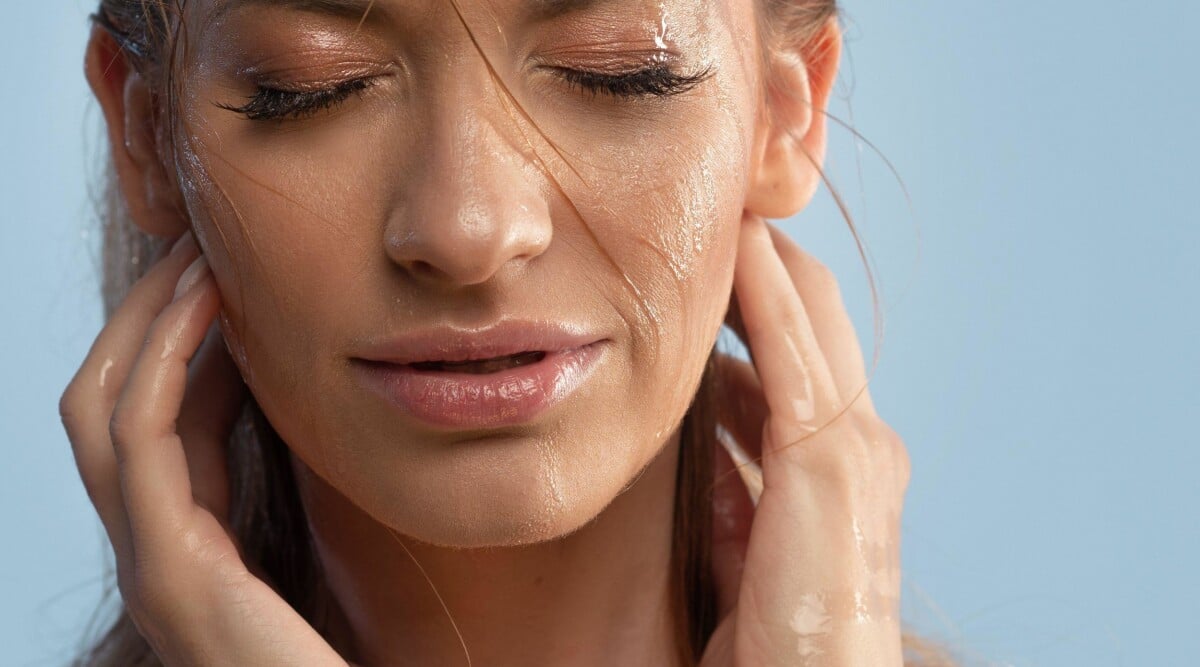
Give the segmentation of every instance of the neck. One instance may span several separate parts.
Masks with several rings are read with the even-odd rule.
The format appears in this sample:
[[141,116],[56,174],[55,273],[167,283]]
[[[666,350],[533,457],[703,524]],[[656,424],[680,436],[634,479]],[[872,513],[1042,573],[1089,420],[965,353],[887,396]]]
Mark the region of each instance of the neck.
[[302,500],[307,512],[327,584],[338,609],[334,622],[358,665],[477,665],[495,667],[526,665],[592,666],[619,664],[677,664],[674,618],[670,600],[671,547],[679,440],[677,432],[636,482],[585,527],[557,540],[518,547],[455,549],[427,545],[395,533],[361,511],[337,491],[299,465]]

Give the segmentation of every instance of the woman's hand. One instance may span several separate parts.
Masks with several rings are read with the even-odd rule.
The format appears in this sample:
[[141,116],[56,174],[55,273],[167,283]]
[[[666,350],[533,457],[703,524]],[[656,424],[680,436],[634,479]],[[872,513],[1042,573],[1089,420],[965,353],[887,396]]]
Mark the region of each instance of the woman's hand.
[[830,270],[760,218],[744,220],[734,277],[735,301],[729,322],[751,349],[753,365],[723,355],[718,361],[727,390],[721,422],[751,457],[762,456],[762,493],[755,508],[727,453],[718,447],[715,505],[714,562],[722,619],[704,655],[701,667],[842,666],[899,667],[902,663],[899,612],[899,522],[910,465],[902,439],[876,414],[865,388],[867,380],[858,341]]
[[130,617],[165,665],[347,665],[317,632],[243,562],[227,522],[229,499],[224,447],[245,397],[245,388],[214,327],[210,327],[220,307],[218,289],[189,232],[135,286],[97,338],[83,364],[61,397],[60,411],[84,485],[101,518],[115,551],[119,588]]

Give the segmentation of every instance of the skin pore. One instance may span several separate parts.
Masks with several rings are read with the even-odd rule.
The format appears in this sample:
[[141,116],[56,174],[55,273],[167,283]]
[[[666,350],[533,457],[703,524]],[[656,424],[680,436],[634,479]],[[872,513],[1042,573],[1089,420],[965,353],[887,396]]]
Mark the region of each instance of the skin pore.
[[[798,195],[756,180],[764,158],[754,4],[686,0],[555,3],[379,0],[365,18],[355,2],[187,2],[176,161],[162,178],[147,169],[145,192],[179,192],[179,226],[193,228],[224,300],[221,328],[241,372],[270,421],[288,444],[337,616],[335,644],[352,660],[366,664],[465,664],[464,642],[474,665],[672,664],[675,659],[667,588],[678,429],[728,306],[742,212],[756,196],[764,215],[795,207]],[[397,411],[361,386],[353,367],[371,344],[434,324],[470,329],[508,319],[568,323],[604,339],[602,363],[580,390],[530,423],[482,431],[440,430]],[[603,75],[643,92],[626,97],[585,87]],[[659,71],[659,96],[629,73]],[[147,101],[135,84],[125,88],[127,111]]]
[[[513,98],[501,93],[449,2],[380,2],[361,26],[352,18],[254,3],[223,13],[214,25],[198,10],[193,23],[207,27],[191,42],[197,64],[183,79],[186,134],[180,142],[210,176],[185,189],[185,202],[223,295],[228,293],[226,332],[265,414],[302,462],[376,520],[423,542],[460,547],[524,544],[562,536],[592,519],[659,454],[687,408],[726,309],[747,167],[754,99],[732,39],[738,27],[694,3],[654,4],[617,0],[540,23],[523,20],[525,4],[463,3],[463,17]],[[603,361],[582,389],[533,423],[483,432],[442,432],[406,416],[365,391],[351,369],[369,345],[424,326],[478,327],[504,319],[565,322],[605,340]],[[625,100],[575,89],[550,67],[624,72],[642,67],[660,40],[686,73],[719,67],[719,73],[680,95]],[[265,82],[291,90],[329,86],[353,76],[370,76],[370,86],[331,109],[303,119],[253,120],[217,105],[241,105]]]
[[[203,185],[186,194],[219,283],[242,268],[241,303],[230,304],[228,336],[243,345],[261,406],[296,456],[301,491],[332,592],[340,604],[359,659],[371,664],[461,664],[459,641],[429,583],[403,549],[407,546],[445,602],[477,665],[580,664],[586,654],[611,664],[670,663],[673,653],[667,582],[677,435],[669,437],[682,417],[723,317],[745,180],[752,89],[732,38],[748,29],[694,3],[612,2],[538,23],[521,21],[522,7],[463,2],[463,16],[498,74],[541,132],[512,110],[449,3],[380,2],[360,30],[352,17],[253,5],[225,14],[195,41],[197,67],[184,96],[198,157],[233,206],[219,200]],[[468,328],[505,318],[572,322],[607,339],[606,358],[582,390],[534,423],[490,433],[440,433],[404,417],[357,386],[346,367],[364,342],[435,322]],[[355,75],[378,76],[374,84],[325,116],[279,122],[250,120],[204,101],[236,104],[255,92],[247,68],[280,85],[328,85]],[[673,97],[625,100],[573,90],[547,66],[614,73],[634,69],[667,50],[684,71],[718,71],[704,83]],[[226,256],[211,227],[229,219],[233,208],[255,249],[232,242]],[[641,294],[633,294],[592,241],[584,222]],[[561,189],[538,169],[536,153]]]

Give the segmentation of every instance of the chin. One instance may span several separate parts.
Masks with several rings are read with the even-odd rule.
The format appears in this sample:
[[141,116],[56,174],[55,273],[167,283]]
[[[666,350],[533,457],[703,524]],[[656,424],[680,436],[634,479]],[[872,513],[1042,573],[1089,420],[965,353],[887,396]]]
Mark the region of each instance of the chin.
[[[637,413],[614,423],[613,412],[623,415],[629,412],[593,409],[598,405],[619,404],[604,385],[586,393],[585,409],[566,410],[543,423],[467,437],[428,436],[415,438],[411,429],[388,414],[362,410],[354,393],[343,403],[326,401],[322,414],[312,414],[306,424],[283,419],[281,435],[319,483],[309,504],[334,522],[354,514],[363,531],[384,528],[430,546],[466,549],[531,545],[563,539],[594,522],[664,451],[657,422],[646,424]],[[283,415],[304,413],[297,410],[281,410]],[[683,414],[686,404],[669,412]]]
[[456,502],[432,502],[428,512],[418,517],[409,517],[400,525],[392,524],[395,530],[420,541],[437,546],[466,549],[524,546],[561,539],[577,531],[596,518],[612,499],[608,497],[564,497],[560,491],[544,484],[521,484],[519,489],[511,479],[500,481],[485,493],[480,487],[464,491],[468,497],[457,494]]
[[617,497],[637,473],[636,461],[630,460],[627,465],[615,464],[610,456],[608,465],[598,465],[596,460],[579,460],[540,439],[514,438],[503,440],[457,444],[422,462],[420,467],[381,479],[376,467],[371,486],[376,489],[375,498],[354,498],[354,485],[342,485],[342,492],[361,502],[363,509],[393,530],[427,544],[455,548],[478,548],[528,545],[560,539],[584,527],[595,518]]

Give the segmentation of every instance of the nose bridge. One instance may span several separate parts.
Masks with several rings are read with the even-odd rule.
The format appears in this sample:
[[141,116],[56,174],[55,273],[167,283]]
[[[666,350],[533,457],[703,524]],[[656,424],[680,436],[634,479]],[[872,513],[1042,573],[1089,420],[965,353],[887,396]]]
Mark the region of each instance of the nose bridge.
[[551,231],[548,208],[535,182],[530,182],[520,132],[506,110],[483,63],[458,63],[448,66],[436,85],[431,86],[427,119],[413,149],[425,159],[416,160],[416,178],[407,179],[406,190],[389,223],[388,250],[393,260],[415,274],[462,284],[483,283],[513,259],[530,259],[547,248]]
[[[511,138],[513,130],[490,85],[470,86],[460,81],[446,88],[456,91],[439,105],[443,119],[432,137],[435,153],[431,158],[438,163],[435,173],[439,183],[450,184],[461,198],[456,202],[464,225],[483,222],[475,219],[491,208],[489,204],[501,203],[506,193],[512,194],[521,189],[522,154]],[[445,203],[454,206],[455,202],[448,198]]]

